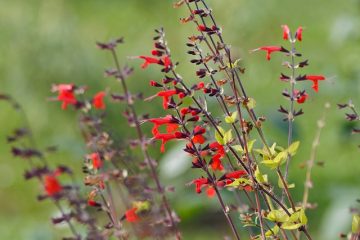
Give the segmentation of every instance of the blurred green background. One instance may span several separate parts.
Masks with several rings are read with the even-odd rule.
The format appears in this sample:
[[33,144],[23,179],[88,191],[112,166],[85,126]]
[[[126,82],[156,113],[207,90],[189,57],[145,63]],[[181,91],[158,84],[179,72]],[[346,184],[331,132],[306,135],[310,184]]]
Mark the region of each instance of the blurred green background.
[[[208,0],[222,29],[226,42],[230,44],[235,55],[242,58],[247,71],[243,77],[248,93],[257,100],[257,111],[268,118],[264,128],[269,141],[286,145],[287,127],[276,110],[280,104],[287,105],[280,93],[286,85],[277,79],[281,71],[287,71],[280,65],[286,58],[274,54],[271,61],[267,62],[263,53],[249,54],[248,50],[264,45],[287,45],[282,40],[281,25],[287,23],[293,30],[300,25],[304,26],[303,41],[297,46],[311,65],[304,70],[310,74],[325,74],[329,80],[320,83],[320,93],[315,95],[312,91],[308,102],[302,106],[306,114],[295,121],[295,139],[302,139],[300,152],[293,160],[289,182],[296,182],[297,188],[293,192],[296,199],[301,200],[305,171],[297,166],[308,159],[317,121],[321,115],[325,101],[331,104],[317,159],[325,162],[325,167],[315,167],[313,174],[314,187],[311,191],[310,202],[318,202],[318,209],[308,211],[310,227],[315,239],[337,239],[339,232],[350,230],[349,207],[355,206],[355,199],[360,197],[359,137],[350,135],[350,125],[344,120],[343,113],[336,108],[336,103],[346,102],[351,98],[355,103],[360,104],[360,0],[297,1]],[[82,156],[86,152],[78,127],[76,114],[72,111],[61,111],[59,104],[47,101],[51,84],[66,82],[89,86],[91,94],[107,88],[114,92],[119,90],[115,81],[103,78],[103,70],[111,65],[111,56],[95,48],[95,41],[104,41],[123,35],[127,44],[118,51],[126,62],[126,56],[148,55],[152,45],[153,29],[161,26],[165,28],[173,57],[181,62],[178,70],[187,82],[196,82],[194,68],[188,64],[190,57],[186,53],[185,40],[194,30],[193,24],[181,25],[179,19],[188,15],[185,8],[172,9],[172,0],[0,0],[0,91],[14,96],[25,108],[39,146],[57,145],[61,151],[52,157],[52,161],[65,163],[78,170],[78,181],[82,180],[81,170]],[[48,201],[40,204],[35,200],[40,187],[34,182],[25,182],[22,176],[28,164],[11,156],[4,137],[21,123],[21,119],[4,103],[0,103],[0,239],[59,239],[59,229],[51,225],[49,218],[57,213]],[[198,173],[188,167],[190,162],[179,153],[179,146],[174,146],[163,157],[160,167],[161,175],[166,182],[176,186],[177,191],[170,195],[173,205],[182,219],[181,226],[185,239],[221,239],[225,233],[230,233],[222,217],[215,199],[209,200],[203,195],[195,195],[193,187],[184,187]],[[135,66],[136,73],[129,81],[132,91],[146,91],[148,80],[161,78],[155,67],[144,71],[140,70],[140,61],[132,61],[128,64]],[[108,123],[116,127],[114,134],[120,137],[129,136],[130,132],[116,104],[108,103],[111,118]],[[143,111],[150,112],[155,116],[163,114],[157,104],[143,106]],[[310,90],[310,83],[304,83],[305,87]]]

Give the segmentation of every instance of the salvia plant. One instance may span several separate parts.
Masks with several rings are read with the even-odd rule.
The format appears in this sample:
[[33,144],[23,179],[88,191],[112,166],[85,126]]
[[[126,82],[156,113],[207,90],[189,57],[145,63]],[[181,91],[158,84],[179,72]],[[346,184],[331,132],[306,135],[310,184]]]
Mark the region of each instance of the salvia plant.
[[[50,100],[61,104],[63,110],[72,109],[78,113],[79,126],[87,151],[83,159],[83,184],[78,184],[72,170],[64,165],[52,166],[46,158],[57,149],[53,147],[42,149],[35,142],[23,108],[9,95],[1,94],[0,99],[9,102],[22,116],[25,124],[14,130],[7,138],[14,156],[25,160],[29,165],[24,178],[37,180],[43,189],[37,199],[51,201],[61,213],[51,219],[54,224],[67,224],[72,234],[63,239],[182,239],[180,220],[168,197],[175,189],[164,184],[158,174],[158,160],[151,154],[157,151],[165,153],[169,142],[180,142],[185,153],[192,159],[192,170],[197,178],[181,180],[185,186],[194,187],[194,198],[198,193],[216,199],[223,216],[217,216],[226,221],[229,227],[229,239],[314,239],[309,230],[316,223],[308,222],[306,214],[315,207],[309,201],[312,185],[312,172],[322,132],[330,105],[326,104],[322,115],[318,121],[309,159],[304,165],[306,170],[303,199],[295,199],[291,193],[295,185],[289,182],[292,159],[301,151],[300,140],[294,138],[294,121],[303,121],[299,117],[307,114],[303,109],[310,97],[316,99],[323,83],[328,78],[320,73],[307,72],[308,61],[296,48],[304,38],[302,26],[292,30],[286,25],[281,25],[283,44],[256,46],[250,52],[256,54],[265,53],[267,61],[277,54],[288,60],[279,64],[279,84],[283,84],[284,89],[280,94],[286,99],[276,108],[288,125],[287,145],[281,146],[270,140],[263,128],[267,118],[256,111],[256,101],[248,91],[242,77],[245,71],[239,59],[234,59],[230,46],[224,39],[221,26],[217,23],[214,13],[205,0],[181,0],[173,4],[175,8],[187,8],[187,15],[179,21],[184,24],[192,24],[194,31],[186,40],[187,52],[191,57],[190,63],[196,67],[194,74],[198,79],[195,84],[183,78],[177,68],[179,63],[171,53],[163,28],[156,29],[152,42],[148,41],[149,51],[128,57],[118,55],[118,48],[125,44],[123,38],[117,38],[108,42],[98,42],[96,46],[113,59],[109,67],[105,72],[105,76],[118,82],[118,89],[107,89],[92,93],[88,87],[69,83],[54,84],[51,88],[52,96]],[[153,68],[162,73],[162,79],[150,79],[140,84],[147,84],[151,87],[146,94],[138,93],[128,85],[128,80],[132,78],[133,68],[129,66],[129,60],[133,66],[140,64],[142,69]],[[132,131],[121,140],[114,138],[111,129],[117,126],[107,126],[104,121],[109,100],[114,103],[111,107],[123,109],[121,124],[127,124]],[[360,223],[359,210],[353,207],[352,233],[339,235],[349,239],[360,239]],[[154,116],[150,113],[142,112],[137,108],[139,102],[157,105],[164,110],[161,116]],[[346,119],[353,122],[359,122],[359,116],[352,101],[346,104],[337,104],[342,109],[348,109]],[[224,198],[224,193],[230,191],[233,198]],[[303,89],[311,83],[311,94]],[[355,126],[351,133],[358,134],[360,130]]]

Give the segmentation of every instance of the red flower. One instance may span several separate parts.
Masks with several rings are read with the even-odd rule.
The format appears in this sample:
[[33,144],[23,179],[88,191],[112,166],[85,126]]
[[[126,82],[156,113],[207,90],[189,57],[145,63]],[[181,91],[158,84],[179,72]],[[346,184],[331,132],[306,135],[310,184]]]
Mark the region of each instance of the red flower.
[[308,94],[305,91],[301,92],[297,90],[294,90],[294,95],[296,99],[296,101],[300,104],[304,103],[307,99],[308,98]]
[[94,107],[94,108],[99,109],[105,109],[106,106],[104,102],[104,98],[106,95],[107,94],[103,91],[99,92],[94,96],[92,103]]
[[160,150],[163,153],[165,150],[165,146],[166,142],[171,141],[169,140],[177,139],[176,132],[175,134],[173,133],[167,133],[163,134],[161,133],[157,133],[154,137],[155,139],[163,141],[162,142]]
[[154,127],[152,129],[152,133],[154,136],[159,133],[159,129],[158,131],[159,126],[164,125],[166,125],[166,131],[167,133],[171,133],[175,132],[178,128],[178,125],[175,121],[171,115],[166,115],[168,116],[161,118],[157,118],[149,119],[147,120],[153,123],[154,123]]
[[206,31],[209,29],[204,25],[199,25],[198,28],[199,31]]
[[266,58],[268,59],[266,60],[270,60],[271,58],[271,53],[278,51],[285,52],[287,52],[287,50],[280,46],[264,46],[259,48],[258,48],[251,51],[252,52],[259,51],[257,50],[262,50],[267,52]]
[[48,196],[52,196],[59,193],[62,189],[62,187],[56,177],[52,175],[47,175],[46,177],[45,175],[44,184],[45,190]]
[[195,184],[195,189],[198,194],[202,192],[201,189],[203,187],[208,185],[209,183],[208,179],[206,178],[199,178],[194,180],[190,183]]
[[100,155],[100,154],[95,152],[95,153],[90,154],[90,159],[91,157],[93,167],[94,169],[98,169],[102,167],[102,161]]
[[156,58],[145,56],[139,56],[138,58],[145,60],[145,62],[140,66],[144,69],[148,67],[148,65],[153,64],[159,64],[160,62],[161,61]]
[[165,69],[170,69],[170,68],[172,64],[170,57],[167,55],[165,55],[162,60],[162,62],[164,65]]
[[227,179],[236,179],[241,177],[247,174],[246,171],[242,170],[236,170],[238,171],[234,171],[226,174],[222,177],[222,179],[226,178]]
[[164,90],[166,91],[161,91],[157,93],[157,96],[163,97],[163,107],[164,109],[168,109],[168,104],[171,96],[178,94],[176,90]]
[[89,206],[96,207],[100,207],[101,205],[101,204],[93,200],[89,199],[87,202]]
[[60,84],[53,87],[53,90],[58,92],[58,97],[56,98],[60,101],[62,101],[62,109],[67,109],[67,106],[70,104],[75,105],[77,102],[73,90],[74,92],[74,85],[72,84]]
[[140,217],[136,214],[137,208],[135,207],[133,208],[132,208],[126,211],[125,214],[125,219],[129,222],[136,222],[140,220]]
[[216,194],[216,192],[214,188],[215,187],[209,186],[206,191],[206,193],[209,198],[213,198]]
[[299,26],[295,34],[295,38],[296,38],[300,41],[302,41],[302,33],[303,29],[300,25],[300,28]]
[[203,144],[205,141],[205,137],[204,139],[203,135],[206,131],[205,128],[198,126],[196,126],[193,131],[194,135],[192,139],[192,140],[194,144],[198,143],[199,144]]
[[325,77],[321,75],[306,75],[305,78],[307,80],[313,81],[313,83],[312,88],[316,91],[314,92],[318,92],[319,90],[319,88],[318,81],[323,80],[325,80]]
[[212,169],[215,171],[217,170],[222,171],[224,168],[222,164],[221,159],[223,156],[220,154],[218,153],[213,156],[210,164]]
[[288,40],[289,38],[290,33],[290,29],[289,29],[288,25],[283,25],[281,26],[283,30],[283,38],[284,40]]

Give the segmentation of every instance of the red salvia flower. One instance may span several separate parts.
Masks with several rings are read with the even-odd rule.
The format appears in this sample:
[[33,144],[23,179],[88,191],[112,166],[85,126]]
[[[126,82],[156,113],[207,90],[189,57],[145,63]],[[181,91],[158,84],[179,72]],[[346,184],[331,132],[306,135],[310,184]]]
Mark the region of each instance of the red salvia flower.
[[74,105],[78,102],[77,101],[74,94],[74,85],[72,84],[58,84],[60,85],[53,86],[53,90],[56,91],[58,91],[58,95],[57,99],[60,101],[62,101],[62,109],[67,109],[67,106],[70,104]]
[[90,159],[92,160],[92,164],[94,169],[98,169],[102,167],[102,161],[100,155],[100,154],[95,152],[95,153],[90,154]]
[[289,29],[288,25],[283,25],[281,26],[283,30],[283,38],[284,40],[288,40],[289,38],[290,33],[290,29]]
[[307,99],[308,98],[308,94],[304,91],[303,93],[297,90],[294,90],[294,96],[296,97],[296,101],[300,104],[304,103]]
[[87,202],[88,205],[94,207],[99,207],[102,205],[94,200],[89,199]]
[[271,53],[279,51],[284,52],[288,51],[283,48],[284,47],[278,46],[264,46],[259,48],[258,48],[251,51],[251,52],[255,52],[256,51],[262,50],[267,52],[266,59],[269,60],[271,59]]
[[247,175],[246,171],[242,170],[236,170],[238,171],[234,171],[226,174],[221,178],[219,179],[225,179],[223,178],[230,179],[236,179],[241,177],[245,175]]
[[165,150],[165,146],[166,142],[171,141],[169,140],[177,139],[177,135],[173,133],[167,133],[163,134],[161,133],[157,133],[154,137],[155,139],[163,141],[162,142],[160,150],[163,153]]
[[157,93],[157,96],[163,97],[163,107],[164,109],[168,109],[168,104],[171,96],[178,94],[176,90],[164,90],[166,91],[161,91]]
[[172,64],[170,57],[167,55],[165,55],[162,59],[162,61],[164,65],[165,69],[170,69],[170,68]]
[[199,31],[205,31],[209,29],[204,25],[199,25],[198,28]]
[[318,81],[323,80],[325,80],[325,77],[321,75],[306,75],[305,78],[307,80],[313,81],[313,83],[312,88],[316,91],[314,92],[318,92],[319,90],[319,86]]
[[206,178],[199,178],[194,180],[190,183],[195,184],[195,189],[198,194],[202,192],[201,188],[208,185],[209,183],[208,179]]
[[104,102],[104,98],[106,95],[107,94],[103,91],[99,92],[94,96],[92,103],[94,107],[94,108],[99,109],[105,109],[106,107],[106,106]]
[[148,67],[148,65],[153,64],[159,64],[160,62],[160,60],[156,58],[145,56],[139,56],[138,58],[145,60],[145,62],[140,66],[144,69]]
[[[152,134],[155,135],[159,133],[159,129],[158,131],[159,126],[166,124],[167,126],[167,132],[169,133],[174,132],[170,130],[176,127],[172,126],[172,125],[174,122],[174,121],[171,115],[168,115],[162,118],[157,118],[149,119],[147,120],[154,124],[154,127],[152,129]],[[168,125],[171,124],[171,126]]]
[[205,137],[204,139],[203,134],[206,132],[205,128],[204,128],[200,126],[196,126],[193,131],[194,135],[192,139],[192,140],[196,145],[196,143],[200,144],[203,144],[205,141]]
[[134,222],[132,223],[139,221],[140,219],[140,218],[137,214],[137,212],[136,214],[137,208],[135,207],[133,208],[132,208],[126,211],[125,214],[125,219],[129,222]]
[[302,33],[303,29],[300,25],[300,28],[299,26],[295,34],[295,38],[296,38],[300,41],[302,41]]
[[214,187],[211,186],[207,188],[206,193],[209,198],[213,198],[216,194],[216,192],[214,188]]
[[62,189],[62,187],[61,185],[55,176],[51,175],[46,175],[44,181],[45,192],[46,192],[48,196],[52,196],[59,193]]
[[215,171],[217,170],[222,171],[224,168],[221,161],[222,155],[218,153],[213,156],[210,164],[211,168]]

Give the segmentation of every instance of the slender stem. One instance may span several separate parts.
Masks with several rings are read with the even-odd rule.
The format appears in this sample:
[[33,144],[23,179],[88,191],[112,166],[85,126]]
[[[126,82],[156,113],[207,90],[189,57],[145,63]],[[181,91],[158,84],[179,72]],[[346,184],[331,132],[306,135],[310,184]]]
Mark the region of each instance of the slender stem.
[[157,173],[152,159],[151,159],[147,149],[144,143],[144,136],[134,107],[131,101],[131,95],[128,89],[118,60],[117,55],[114,49],[110,49],[112,54],[118,74],[117,78],[120,80],[125,96],[127,104],[133,116],[138,137],[141,143],[141,150],[144,156],[146,161],[149,166],[159,194],[161,195],[163,204],[168,216],[175,234],[176,239],[179,240],[181,239],[181,235],[177,227],[169,204]]
[[[291,71],[290,86],[291,90],[290,95],[290,108],[288,118],[288,147],[292,144],[293,132],[293,123],[295,119],[293,113],[294,115],[294,104],[295,98],[294,100],[295,82],[295,51],[296,53],[295,44],[295,40],[291,39],[291,54],[290,52],[291,58],[291,67],[292,73]],[[289,167],[291,158],[291,154],[288,154],[286,162],[286,164],[284,176],[285,181],[287,180],[288,176]],[[285,187],[284,190],[286,190]]]
[[[237,240],[240,240],[240,236],[237,231],[232,219],[230,215],[229,216],[229,211],[224,203],[220,193],[216,184],[216,180],[213,176],[209,171],[206,164],[202,168],[206,173],[216,193],[218,199],[223,211],[224,215],[228,222],[233,233]],[[190,142],[192,146],[195,151],[196,155],[200,162],[205,162],[205,161],[199,152],[193,140],[190,137]],[[184,122],[181,121],[181,125],[188,135],[192,134],[191,133],[187,128]],[[177,113],[180,118],[180,114],[177,109]]]

